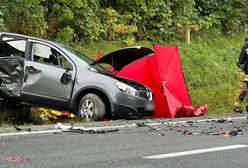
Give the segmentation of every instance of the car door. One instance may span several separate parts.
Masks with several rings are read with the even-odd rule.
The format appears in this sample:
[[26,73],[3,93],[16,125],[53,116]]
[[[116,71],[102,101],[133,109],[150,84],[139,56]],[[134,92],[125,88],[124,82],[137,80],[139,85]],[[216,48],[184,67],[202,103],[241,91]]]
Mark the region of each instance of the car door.
[[69,101],[71,97],[75,75],[75,68],[73,64],[69,58],[59,49],[52,45],[37,41],[30,41],[30,60],[25,60],[25,76],[21,94],[22,100],[35,103],[53,106],[57,107],[58,106],[62,106],[60,107],[66,106]]

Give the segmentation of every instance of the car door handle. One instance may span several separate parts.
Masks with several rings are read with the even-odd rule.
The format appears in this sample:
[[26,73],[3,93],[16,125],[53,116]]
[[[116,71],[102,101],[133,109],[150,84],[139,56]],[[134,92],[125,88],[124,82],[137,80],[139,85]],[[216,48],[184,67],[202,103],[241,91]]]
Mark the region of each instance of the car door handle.
[[27,67],[29,72],[32,73],[32,72],[36,72],[38,70],[36,68],[32,66],[29,66]]

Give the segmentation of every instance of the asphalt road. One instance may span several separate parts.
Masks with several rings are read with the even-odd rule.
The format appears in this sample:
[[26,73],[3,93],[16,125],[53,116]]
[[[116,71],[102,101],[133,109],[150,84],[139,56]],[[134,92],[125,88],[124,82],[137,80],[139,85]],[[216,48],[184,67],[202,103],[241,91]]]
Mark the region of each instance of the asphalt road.
[[8,135],[0,136],[0,167],[23,167],[27,168],[32,167],[74,167],[93,168],[97,167],[116,168],[122,167],[131,168],[150,168],[159,167],[163,168],[168,167],[172,168],[180,167],[191,168],[195,167],[202,168],[207,168],[211,167],[216,168],[229,167],[248,168],[248,120],[244,118],[237,120],[220,120],[207,122],[185,123],[172,123],[174,124],[163,123],[160,125],[154,125],[146,126],[148,124],[138,123],[139,126],[135,126],[120,128],[118,132],[92,134],[86,133],[82,134],[78,133],[70,133],[66,132],[58,133],[29,134],[25,135]]

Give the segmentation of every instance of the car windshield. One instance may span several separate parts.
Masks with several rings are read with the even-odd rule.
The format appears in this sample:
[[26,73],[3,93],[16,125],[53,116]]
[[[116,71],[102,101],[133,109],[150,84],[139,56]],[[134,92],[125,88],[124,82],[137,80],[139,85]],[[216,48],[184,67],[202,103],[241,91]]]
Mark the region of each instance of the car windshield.
[[80,62],[82,62],[82,66],[83,66],[92,71],[93,71],[106,74],[111,74],[111,73],[104,69],[101,65],[97,64],[94,64],[93,66],[93,64],[95,61],[87,56],[83,54],[75,49],[71,47],[65,46],[63,46],[65,49],[72,53],[78,58],[83,61]]

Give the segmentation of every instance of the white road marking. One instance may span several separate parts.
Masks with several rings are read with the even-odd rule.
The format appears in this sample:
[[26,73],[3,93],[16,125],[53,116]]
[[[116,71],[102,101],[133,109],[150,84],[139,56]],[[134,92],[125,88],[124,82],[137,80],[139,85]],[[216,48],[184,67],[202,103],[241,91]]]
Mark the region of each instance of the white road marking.
[[2,136],[6,136],[21,135],[36,134],[43,134],[48,133],[61,132],[60,130],[46,130],[42,131],[35,131],[25,132],[21,132],[7,133],[2,133],[1,132],[0,137]]
[[[177,121],[179,120],[171,121],[162,121],[156,122],[156,120],[155,119],[154,123],[146,123],[146,125],[150,126],[167,125],[185,124],[186,123],[189,121],[196,122],[196,123],[199,122],[213,121],[214,120],[224,119],[228,120],[229,119],[234,120],[238,120],[247,119],[247,117],[228,117],[224,118],[218,118],[208,119],[190,120],[185,120]],[[42,131],[37,131],[23,132],[5,133],[0,133],[0,137],[3,136],[23,135],[38,134],[52,133],[56,132],[60,132],[60,130],[44,130]],[[121,128],[134,127],[138,126],[134,123],[132,124],[126,125],[112,126],[94,127],[81,127],[77,126],[73,127],[76,129],[78,128],[91,129],[116,129]],[[172,120],[174,120],[173,118]],[[144,121],[145,123],[145,120]]]
[[[9,133],[0,133],[0,137],[3,136],[8,136],[23,135],[38,134],[53,133],[57,132],[61,132],[62,131],[57,129],[55,130],[51,130],[35,131],[28,131]],[[76,129],[80,129],[80,128],[85,130],[89,130],[94,129],[94,130],[101,129],[115,129],[120,128],[131,127],[138,126],[135,124],[131,124],[133,125],[127,125],[113,126],[97,127],[80,127],[76,126],[72,128]]]
[[187,151],[172,153],[156,155],[148,156],[143,157],[143,158],[148,159],[162,159],[175,157],[191,155],[205,153],[220,151],[236,149],[243,148],[247,148],[248,146],[248,145],[232,145],[230,146],[217,147],[211,148],[203,149]]

